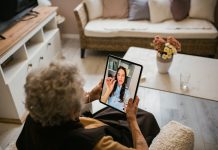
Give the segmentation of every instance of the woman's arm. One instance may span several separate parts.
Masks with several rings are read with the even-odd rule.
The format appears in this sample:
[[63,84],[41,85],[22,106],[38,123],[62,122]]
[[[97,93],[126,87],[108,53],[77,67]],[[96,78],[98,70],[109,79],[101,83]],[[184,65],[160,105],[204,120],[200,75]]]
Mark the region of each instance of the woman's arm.
[[[96,87],[95,87],[89,92],[85,92],[84,95],[85,99],[85,103],[89,103],[95,100],[100,98],[100,94],[102,90],[102,80],[101,80]],[[112,79],[114,78],[108,77],[106,80],[106,91],[102,97],[101,96],[101,101],[105,103],[106,103],[114,87],[114,85],[116,81],[117,80]]]
[[102,102],[107,103],[109,97],[114,87],[114,85],[116,81],[117,80],[112,79],[114,78],[108,77],[106,80],[106,92],[102,95],[101,100]]
[[142,134],[138,125],[137,121],[136,116],[139,100],[139,99],[137,96],[135,100],[134,103],[132,99],[129,100],[128,105],[126,111],[127,115],[127,119],[129,123],[132,134],[133,142],[134,146],[136,149],[137,150],[148,150],[148,146],[145,139]]

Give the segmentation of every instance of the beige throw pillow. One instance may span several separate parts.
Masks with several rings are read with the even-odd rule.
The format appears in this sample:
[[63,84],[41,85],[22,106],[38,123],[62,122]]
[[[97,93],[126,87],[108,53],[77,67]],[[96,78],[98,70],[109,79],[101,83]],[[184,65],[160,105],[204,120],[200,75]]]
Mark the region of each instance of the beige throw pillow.
[[91,20],[101,17],[102,17],[103,13],[103,7],[102,0],[84,0],[85,3],[87,7],[89,18]]
[[161,22],[165,20],[173,18],[172,17],[172,15],[170,9],[170,0],[150,0],[148,1],[150,13],[150,21],[154,23],[156,23]]
[[194,144],[194,133],[192,129],[178,122],[174,121],[170,121],[169,123],[162,128],[160,132],[155,138],[149,148],[149,150],[193,150]]
[[215,8],[217,0],[191,0],[191,2],[189,16],[193,18],[197,18],[209,20],[209,21],[214,22],[214,16]]
[[128,16],[128,0],[102,0],[103,2],[103,17],[106,18],[127,18]]

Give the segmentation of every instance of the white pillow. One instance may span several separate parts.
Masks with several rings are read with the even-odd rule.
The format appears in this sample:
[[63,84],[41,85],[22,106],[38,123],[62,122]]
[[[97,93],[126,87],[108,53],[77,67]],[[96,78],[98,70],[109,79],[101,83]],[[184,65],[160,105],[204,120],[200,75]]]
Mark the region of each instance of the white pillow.
[[84,0],[85,3],[87,7],[89,16],[89,20],[91,20],[101,17],[103,14],[103,5],[102,0]]
[[191,0],[191,2],[189,16],[193,18],[199,18],[208,20],[212,22],[214,22],[214,13],[217,0]]
[[150,21],[154,23],[156,23],[161,22],[165,20],[173,18],[172,17],[172,15],[170,9],[170,0],[150,0],[148,1],[150,13]]
[[193,150],[194,144],[194,133],[192,129],[186,126],[185,126],[178,122],[174,121],[170,121],[169,123],[162,128],[160,132],[155,138],[149,148],[149,150]]

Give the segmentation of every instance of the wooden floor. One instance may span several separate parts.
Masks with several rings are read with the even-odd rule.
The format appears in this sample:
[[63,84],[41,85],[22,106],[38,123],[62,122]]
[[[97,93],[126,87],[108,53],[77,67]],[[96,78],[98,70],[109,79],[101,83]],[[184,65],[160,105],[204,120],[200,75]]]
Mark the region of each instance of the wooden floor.
[[[140,102],[139,107],[153,113],[161,127],[168,123],[170,120],[175,120],[186,125],[190,127],[194,130],[195,136],[195,150],[218,150],[218,102],[201,99],[187,96],[164,92],[156,90],[140,87],[138,91],[138,95],[141,99]],[[63,48],[61,54],[65,56],[67,60],[74,62],[78,67],[80,71],[84,78],[85,82],[84,89],[89,90],[98,83],[103,76],[107,55],[110,53],[104,52],[89,52],[87,51],[85,59],[80,59],[80,55],[79,44],[78,40],[66,39],[62,42]],[[6,124],[0,123],[0,144],[3,149],[11,143],[15,142],[20,132],[22,125],[12,124]],[[101,107],[105,107],[96,100],[93,104],[93,111],[97,111]],[[113,55],[117,55],[123,57],[124,53],[113,53]]]

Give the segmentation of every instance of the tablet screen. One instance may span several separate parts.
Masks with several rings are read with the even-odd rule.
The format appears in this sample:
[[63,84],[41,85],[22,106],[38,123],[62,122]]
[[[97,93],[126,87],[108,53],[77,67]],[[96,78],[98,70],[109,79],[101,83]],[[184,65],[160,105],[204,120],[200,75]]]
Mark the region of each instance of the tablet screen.
[[103,86],[101,95],[100,100],[100,102],[105,104],[113,108],[125,113],[129,98],[135,99],[136,94],[137,92],[138,86],[140,79],[142,70],[142,66],[133,62],[131,62],[115,56],[109,55],[107,61],[103,82],[102,86]]

